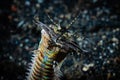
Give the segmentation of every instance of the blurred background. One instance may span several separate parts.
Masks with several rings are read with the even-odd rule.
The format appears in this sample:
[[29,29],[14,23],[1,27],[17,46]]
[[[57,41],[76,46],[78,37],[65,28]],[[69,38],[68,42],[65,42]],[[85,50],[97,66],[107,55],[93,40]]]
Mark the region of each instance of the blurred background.
[[53,24],[48,17],[47,14],[52,18],[55,23],[59,24],[64,28],[77,16],[79,17],[78,18],[75,23],[72,24],[69,30],[69,33],[73,35],[73,39],[78,43],[83,52],[79,54],[69,54],[64,61],[60,71],[62,71],[64,75],[64,79],[62,80],[120,80],[120,41],[119,43],[120,37],[120,1],[118,0],[2,0],[4,1],[0,1],[0,80],[24,80],[27,75],[25,74],[28,73],[29,63],[31,63],[31,58],[33,53],[31,51],[37,49],[41,34],[40,31],[33,22],[33,18],[35,15],[39,16],[40,21],[47,25]]

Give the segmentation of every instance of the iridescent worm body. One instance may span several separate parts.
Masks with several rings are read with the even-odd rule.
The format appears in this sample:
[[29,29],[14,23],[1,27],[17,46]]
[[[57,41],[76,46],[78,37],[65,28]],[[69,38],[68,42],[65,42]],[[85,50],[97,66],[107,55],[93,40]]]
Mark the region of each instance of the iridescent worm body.
[[38,50],[35,50],[35,59],[32,61],[34,61],[32,66],[30,74],[28,79],[31,80],[53,80],[54,75],[54,71],[53,62],[55,59],[58,52],[58,51],[57,47],[55,51],[55,49],[51,51],[47,49],[48,47],[48,41],[51,39],[49,37],[43,29],[42,32],[42,37],[39,45]]
[[[54,62],[57,62],[59,64],[66,56],[69,52],[74,52],[78,50],[79,50],[78,46],[72,42],[68,40],[64,39],[58,38],[58,34],[57,33],[61,33],[59,32],[56,33],[54,30],[53,29],[38,21],[36,21],[36,24],[41,27],[42,31],[41,29],[41,41],[40,41],[38,49],[34,51],[35,55],[34,59],[33,60],[32,66],[30,70],[29,77],[28,75],[28,80],[60,80],[60,78],[61,74],[59,68],[57,68],[58,66],[59,65],[55,66]],[[59,70],[56,70],[57,69]]]

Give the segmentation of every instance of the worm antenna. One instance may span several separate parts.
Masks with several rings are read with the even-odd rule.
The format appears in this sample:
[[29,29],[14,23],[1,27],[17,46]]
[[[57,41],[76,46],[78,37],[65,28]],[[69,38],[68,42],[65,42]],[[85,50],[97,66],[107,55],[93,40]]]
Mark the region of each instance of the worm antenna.
[[53,21],[53,20],[47,12],[45,12],[47,16],[50,20],[55,26],[59,27],[59,25]]
[[57,39],[58,39],[67,32],[67,31],[70,27],[78,18],[80,14],[80,11],[78,15],[76,16],[78,17],[75,17],[67,27],[66,27],[64,32],[62,33],[61,34]]
[[67,27],[66,29],[69,29],[72,24],[77,20],[78,20],[78,18],[80,14],[80,11],[79,13],[71,22]]

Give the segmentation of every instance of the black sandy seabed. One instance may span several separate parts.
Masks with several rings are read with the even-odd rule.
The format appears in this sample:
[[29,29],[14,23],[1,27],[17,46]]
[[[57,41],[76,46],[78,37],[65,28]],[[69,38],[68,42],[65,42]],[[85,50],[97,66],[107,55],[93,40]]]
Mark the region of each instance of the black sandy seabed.
[[[25,78],[28,66],[31,61],[31,57],[33,53],[31,51],[37,49],[41,34],[40,33],[40,29],[38,29],[32,20],[35,15],[39,15],[40,21],[48,25],[53,24],[47,16],[45,12],[47,12],[51,17],[54,21],[56,23],[61,24],[62,28],[66,27],[74,18],[75,17],[79,14],[77,21],[70,26],[72,27],[68,30],[73,34],[74,34],[74,38],[76,41],[80,46],[80,47],[83,51],[84,52],[79,55],[73,54],[69,54],[64,62],[62,67],[61,68],[61,72],[62,70],[64,76],[63,80],[120,80],[120,40],[120,0],[4,0],[0,1],[0,80],[24,80]],[[77,38],[76,35],[80,35]]]

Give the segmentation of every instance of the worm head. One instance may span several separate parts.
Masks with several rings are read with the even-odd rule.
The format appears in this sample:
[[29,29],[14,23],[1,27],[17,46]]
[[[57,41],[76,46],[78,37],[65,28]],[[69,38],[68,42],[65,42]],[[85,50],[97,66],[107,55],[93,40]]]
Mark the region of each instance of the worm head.
[[50,27],[46,25],[39,21],[35,20],[34,19],[35,24],[43,30],[41,32],[44,36],[46,32],[48,37],[48,34],[52,42],[56,43],[58,36],[56,32],[55,34],[55,31]]
[[50,27],[41,22],[37,20],[34,20],[35,24],[42,29],[41,33],[43,34],[41,35],[46,35],[49,39],[50,37],[50,42],[53,42],[50,44],[57,46],[58,46],[63,49],[67,51],[71,50],[76,51],[81,51],[81,50],[77,44],[73,41],[70,41],[68,37],[67,39],[68,36],[63,37],[63,35],[67,32],[64,32],[60,30],[60,26],[54,27]]

